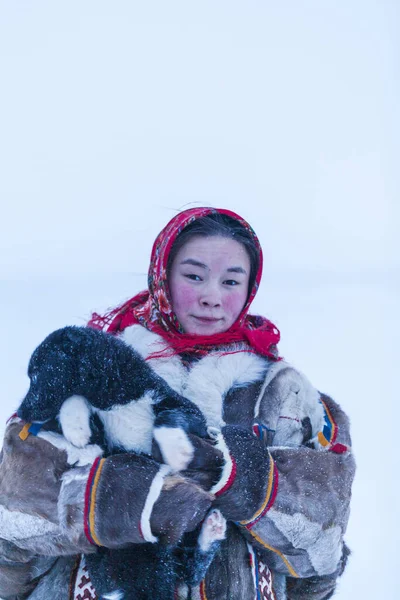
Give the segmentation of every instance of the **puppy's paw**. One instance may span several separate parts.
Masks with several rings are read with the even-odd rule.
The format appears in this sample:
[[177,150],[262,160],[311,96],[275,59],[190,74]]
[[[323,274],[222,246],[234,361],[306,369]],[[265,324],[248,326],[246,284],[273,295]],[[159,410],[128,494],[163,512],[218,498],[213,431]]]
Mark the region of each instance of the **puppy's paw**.
[[194,453],[194,449],[185,432],[181,429],[162,426],[154,429],[154,437],[159,445],[164,461],[167,464],[175,471],[185,470],[192,460]]
[[212,509],[208,514],[204,520],[198,540],[198,544],[203,552],[207,552],[210,548],[213,542],[222,540],[225,538],[226,530],[226,521],[221,512],[217,509]]
[[61,407],[59,417],[60,422],[64,436],[70,443],[79,448],[85,447],[89,442],[91,436],[90,421],[90,409],[85,397],[74,395],[66,400]]
[[95,444],[91,444],[83,448],[79,448],[71,445],[71,449],[67,450],[69,464],[77,466],[84,466],[88,464],[92,464],[97,457],[103,455],[103,451],[99,446]]
[[64,450],[67,454],[67,460],[70,465],[80,466],[84,466],[87,464],[92,464],[97,457],[103,455],[103,451],[97,444],[89,445],[83,449],[79,448],[67,441],[63,435],[49,431],[39,431],[38,437],[42,438],[60,450]]
[[66,427],[68,428],[63,427],[63,433],[67,440],[73,445],[80,449],[82,449],[88,445],[91,435],[90,428],[86,429],[85,427],[80,426],[75,428]]

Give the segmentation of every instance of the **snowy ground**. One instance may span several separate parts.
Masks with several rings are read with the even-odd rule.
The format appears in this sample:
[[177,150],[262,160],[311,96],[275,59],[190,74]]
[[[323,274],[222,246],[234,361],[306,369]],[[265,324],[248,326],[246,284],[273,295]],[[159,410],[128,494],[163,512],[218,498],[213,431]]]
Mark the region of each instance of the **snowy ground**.
[[[280,328],[282,333],[281,353],[307,375],[318,388],[331,394],[345,407],[352,420],[353,441],[358,465],[351,518],[347,538],[353,552],[347,572],[341,582],[337,596],[338,600],[371,599],[378,597],[392,600],[396,598],[394,578],[398,567],[397,552],[399,483],[395,468],[399,461],[393,447],[399,420],[399,404],[394,397],[394,367],[400,356],[394,342],[400,335],[398,313],[399,291],[391,274],[381,272],[369,273],[325,274],[308,272],[267,274],[253,311],[268,314]],[[0,294],[4,328],[0,349],[1,365],[1,435],[7,417],[13,412],[27,387],[26,366],[31,352],[48,332],[66,324],[83,324],[92,309],[101,310],[120,301],[146,285],[144,276],[117,274],[110,276],[53,278],[49,277],[0,281]]]

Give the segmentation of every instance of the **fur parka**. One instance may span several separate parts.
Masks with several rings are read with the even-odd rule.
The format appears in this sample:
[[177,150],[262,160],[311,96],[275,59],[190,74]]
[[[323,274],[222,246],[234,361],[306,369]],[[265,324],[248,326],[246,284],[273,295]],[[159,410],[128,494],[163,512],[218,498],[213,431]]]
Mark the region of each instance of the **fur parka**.
[[[166,468],[148,455],[123,454],[97,459],[86,467],[71,466],[72,457],[39,436],[30,435],[24,442],[18,436],[24,424],[12,421],[7,429],[0,462],[0,597],[6,600],[48,600],[56,590],[59,600],[76,600],[74,589],[79,555],[92,553],[103,547],[119,550],[129,543],[154,543],[163,532],[164,522],[174,522],[171,542],[176,542],[184,532],[195,528],[210,505],[218,507],[228,521],[227,536],[201,584],[192,588],[182,583],[175,595],[182,600],[327,600],[334,592],[337,578],[342,573],[348,553],[343,537],[348,520],[351,485],[355,470],[347,417],[332,399],[316,390],[303,375],[283,361],[275,362],[252,353],[241,352],[232,354],[215,352],[189,365],[178,356],[150,360],[149,364],[173,389],[198,405],[205,415],[208,427],[217,432],[216,445],[225,461],[219,480],[207,492],[199,489],[195,476],[171,476]],[[124,331],[121,337],[145,358],[157,348],[158,336],[135,324]],[[193,494],[193,509],[190,515],[180,508],[181,494]]]

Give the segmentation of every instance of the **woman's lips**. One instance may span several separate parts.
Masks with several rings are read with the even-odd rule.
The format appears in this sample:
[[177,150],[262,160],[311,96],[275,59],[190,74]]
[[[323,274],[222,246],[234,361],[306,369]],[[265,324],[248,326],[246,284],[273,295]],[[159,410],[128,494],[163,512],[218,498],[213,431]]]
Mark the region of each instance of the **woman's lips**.
[[201,317],[193,315],[194,318],[199,321],[205,323],[214,323],[220,321],[221,319],[206,317]]

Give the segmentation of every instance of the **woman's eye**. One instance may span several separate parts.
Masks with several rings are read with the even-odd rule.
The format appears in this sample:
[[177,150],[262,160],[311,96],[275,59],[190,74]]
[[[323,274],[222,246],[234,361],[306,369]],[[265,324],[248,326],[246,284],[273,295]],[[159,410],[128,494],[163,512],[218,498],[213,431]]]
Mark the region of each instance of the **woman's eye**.
[[185,277],[194,281],[201,281],[201,277],[196,274],[186,274]]
[[224,283],[229,286],[234,286],[239,284],[239,282],[235,280],[226,280]]

